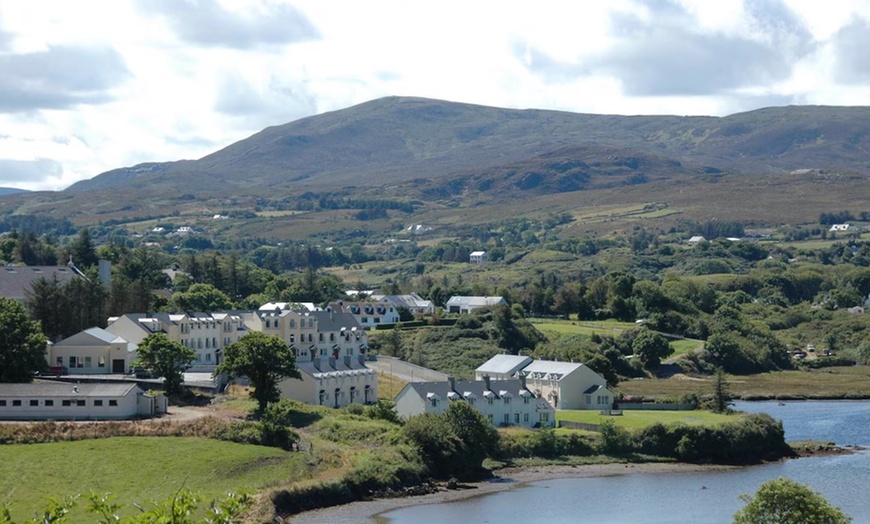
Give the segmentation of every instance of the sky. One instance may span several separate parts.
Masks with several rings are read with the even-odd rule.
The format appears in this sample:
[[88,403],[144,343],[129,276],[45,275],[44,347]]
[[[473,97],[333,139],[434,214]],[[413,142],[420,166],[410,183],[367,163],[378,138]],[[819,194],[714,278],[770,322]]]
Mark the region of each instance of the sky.
[[364,0],[20,0],[0,3],[0,186],[36,190],[59,190],[108,170],[148,162],[199,158],[268,127],[387,96],[416,96],[501,107],[549,109],[584,113],[722,115],[770,106],[795,104],[870,105],[870,0],[543,0],[539,2],[504,0]]

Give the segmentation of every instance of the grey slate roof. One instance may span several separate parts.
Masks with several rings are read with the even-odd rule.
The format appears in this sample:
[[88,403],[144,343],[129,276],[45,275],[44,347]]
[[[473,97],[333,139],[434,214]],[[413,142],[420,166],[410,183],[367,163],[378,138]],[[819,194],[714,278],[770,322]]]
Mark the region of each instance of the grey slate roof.
[[64,266],[5,266],[0,269],[0,296],[24,302],[27,294],[32,290],[32,283],[40,278],[50,280],[56,276],[59,282],[63,284],[79,276],[71,269]]
[[51,397],[66,396],[93,397],[124,397],[134,388],[139,389],[136,383],[84,383],[78,384],[54,382],[49,382],[23,384],[0,384],[0,398],[5,397]]
[[527,376],[531,373],[540,373],[561,375],[563,377],[585,365],[581,363],[577,363],[556,361],[536,360],[523,369],[523,371]]
[[520,392],[524,390],[533,397],[534,393],[523,387],[521,379],[511,379],[507,380],[490,380],[490,389],[487,389],[485,381],[456,381],[452,390],[448,381],[428,382],[412,382],[407,384],[405,388],[412,388],[420,397],[426,399],[428,394],[433,393],[442,399],[447,399],[449,393],[454,392],[464,398],[467,393],[472,393],[477,399],[482,399],[487,391],[492,392],[497,398],[501,398],[500,392],[506,392],[515,397],[520,395]]
[[514,374],[532,362],[531,358],[527,356],[509,355],[505,353],[500,355],[495,355],[475,370],[477,373],[486,374]]
[[106,343],[125,343],[128,342],[121,337],[111,333],[101,328],[97,327],[87,329],[83,332]]

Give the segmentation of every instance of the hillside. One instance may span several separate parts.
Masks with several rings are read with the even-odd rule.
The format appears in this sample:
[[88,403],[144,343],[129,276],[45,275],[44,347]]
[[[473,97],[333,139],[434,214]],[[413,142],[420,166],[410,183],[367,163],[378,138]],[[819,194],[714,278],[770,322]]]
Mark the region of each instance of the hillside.
[[[663,203],[684,217],[703,220],[713,217],[769,223],[800,223],[815,219],[821,211],[865,206],[867,198],[855,189],[865,182],[870,168],[870,108],[800,106],[768,108],[724,117],[630,116],[578,114],[554,111],[505,109],[417,98],[390,97],[272,127],[197,160],[142,164],[110,171],[56,193],[40,192],[0,197],[4,211],[20,214],[39,214],[69,219],[78,225],[178,216],[204,220],[223,212],[249,212],[259,209],[297,209],[298,198],[388,199],[419,202],[413,213],[393,213],[368,221],[362,231],[394,229],[396,220],[481,224],[506,216],[552,212],[586,213],[590,207]],[[351,213],[310,214],[275,218],[245,229],[248,220],[227,225],[239,234],[281,238],[291,230],[296,237],[333,229],[355,230],[361,226]]]

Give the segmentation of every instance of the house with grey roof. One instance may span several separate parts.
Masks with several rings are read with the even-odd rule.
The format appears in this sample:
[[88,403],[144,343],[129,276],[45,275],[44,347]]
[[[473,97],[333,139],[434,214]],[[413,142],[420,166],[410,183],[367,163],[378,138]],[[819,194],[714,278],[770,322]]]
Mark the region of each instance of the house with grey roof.
[[413,315],[432,315],[435,311],[434,303],[430,300],[424,299],[419,295],[415,293],[400,295],[391,295],[373,294],[369,297],[374,301],[392,304],[395,308],[404,308]]
[[72,268],[65,266],[16,266],[11,264],[0,268],[0,296],[13,299],[23,303],[32,289],[33,283],[41,278],[48,280],[56,279],[61,285],[80,277]]
[[122,337],[101,328],[93,327],[80,332],[49,346],[48,353],[48,359],[51,366],[65,367],[72,374],[95,374],[126,373],[135,359],[136,344],[130,342]]
[[349,302],[340,300],[330,304],[326,307],[326,311],[351,314],[363,328],[370,328],[382,324],[394,324],[400,321],[400,316],[395,306],[387,302]]
[[53,383],[0,384],[0,420],[121,420],[141,416],[149,417],[165,413],[167,408],[166,397],[148,395],[134,383],[90,383],[74,384],[57,382]]
[[500,354],[492,357],[475,370],[475,378],[482,381],[485,376],[498,380],[515,378],[518,373],[529,364],[533,362],[533,359],[527,356],[504,354]]
[[492,380],[486,376],[483,380],[465,381],[455,381],[451,376],[448,381],[432,382],[412,382],[407,384],[396,398],[396,409],[399,416],[406,418],[425,413],[444,413],[452,402],[467,402],[495,425],[517,425],[529,427],[552,427],[555,422],[555,411],[546,399],[537,397],[526,386],[523,376],[519,378],[504,380]]
[[468,314],[477,309],[485,307],[508,305],[506,300],[500,296],[452,296],[445,305],[448,313]]
[[525,376],[527,385],[538,397],[545,398],[557,409],[588,410],[608,410],[613,406],[614,394],[607,387],[606,379],[584,364],[580,363],[540,360],[536,360],[523,368],[521,372]]

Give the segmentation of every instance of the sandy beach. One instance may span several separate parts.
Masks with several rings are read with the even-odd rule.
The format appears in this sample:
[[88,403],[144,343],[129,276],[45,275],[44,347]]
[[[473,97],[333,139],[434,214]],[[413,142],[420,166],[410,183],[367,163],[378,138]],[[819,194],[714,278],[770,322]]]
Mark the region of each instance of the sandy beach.
[[440,503],[464,499],[516,488],[530,482],[564,478],[624,475],[643,473],[672,473],[705,471],[731,469],[735,466],[700,465],[677,463],[658,463],[618,464],[617,463],[575,466],[552,466],[508,468],[497,471],[494,478],[486,481],[466,484],[467,489],[448,490],[444,488],[435,493],[425,495],[399,498],[389,498],[355,502],[350,504],[306,512],[288,517],[287,522],[294,524],[303,524],[326,523],[335,524],[378,523],[376,516],[388,511],[409,506]]

